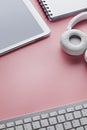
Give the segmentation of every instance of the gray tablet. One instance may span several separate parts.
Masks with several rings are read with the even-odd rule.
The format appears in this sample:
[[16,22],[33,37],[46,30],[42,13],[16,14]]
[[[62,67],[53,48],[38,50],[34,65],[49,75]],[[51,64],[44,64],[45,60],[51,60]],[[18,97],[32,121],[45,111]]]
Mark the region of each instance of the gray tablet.
[[31,0],[0,0],[0,55],[1,55],[15,49],[30,43],[40,38],[47,36],[50,32],[49,28],[47,26],[42,19],[35,9],[30,1]]

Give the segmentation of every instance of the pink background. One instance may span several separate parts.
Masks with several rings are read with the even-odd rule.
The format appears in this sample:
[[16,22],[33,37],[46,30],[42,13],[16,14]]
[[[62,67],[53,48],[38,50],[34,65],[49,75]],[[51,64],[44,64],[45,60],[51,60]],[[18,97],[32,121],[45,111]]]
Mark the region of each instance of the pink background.
[[[17,50],[1,57],[0,58],[0,120],[16,116],[23,114],[34,112],[52,107],[69,103],[76,101],[82,100],[87,98],[87,65],[84,61],[83,56],[79,57],[72,57],[65,54],[62,50],[60,44],[60,38],[62,34],[66,29],[68,23],[71,18],[70,17],[59,21],[53,22],[49,22],[45,16],[37,1],[38,0],[32,0],[32,1],[36,8],[50,28],[51,30],[51,35],[47,38],[45,39]],[[87,32],[87,24],[86,22],[82,22],[75,27],[85,32]]]

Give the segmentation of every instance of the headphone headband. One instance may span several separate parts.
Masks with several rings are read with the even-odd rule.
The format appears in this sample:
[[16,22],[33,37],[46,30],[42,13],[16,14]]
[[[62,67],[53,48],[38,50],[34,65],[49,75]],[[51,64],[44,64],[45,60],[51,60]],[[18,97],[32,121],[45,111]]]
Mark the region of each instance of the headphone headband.
[[87,12],[82,12],[84,13],[81,13],[73,18],[69,23],[68,26],[67,30],[68,29],[66,32],[64,32],[61,38],[61,44],[65,52],[70,55],[75,55],[75,56],[84,54],[84,58],[87,63],[87,35],[79,30],[73,29],[74,26],[78,23],[84,20],[87,20]]
[[84,20],[87,20],[87,12],[84,12],[74,17],[69,23],[67,29],[70,30],[78,23]]

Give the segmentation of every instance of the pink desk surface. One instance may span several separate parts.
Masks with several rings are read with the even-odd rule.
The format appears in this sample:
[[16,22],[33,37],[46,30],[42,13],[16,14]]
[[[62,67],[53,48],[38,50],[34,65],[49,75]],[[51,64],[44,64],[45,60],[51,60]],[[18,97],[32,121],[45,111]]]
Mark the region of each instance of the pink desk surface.
[[[39,41],[34,44],[24,47],[8,54],[4,56],[0,57],[0,120],[21,115],[24,114],[38,111],[64,104],[85,99],[87,99],[87,64],[84,62],[83,57],[75,58],[76,57],[71,57],[65,54],[62,50],[60,44],[60,38],[61,34],[65,31],[68,23],[71,18],[70,17],[56,22],[49,22],[45,16],[37,1],[38,0],[32,0],[32,1],[36,8],[51,30],[51,35],[47,38],[43,40]],[[87,24],[86,22],[82,22],[82,23],[75,27],[85,32],[87,32]]]

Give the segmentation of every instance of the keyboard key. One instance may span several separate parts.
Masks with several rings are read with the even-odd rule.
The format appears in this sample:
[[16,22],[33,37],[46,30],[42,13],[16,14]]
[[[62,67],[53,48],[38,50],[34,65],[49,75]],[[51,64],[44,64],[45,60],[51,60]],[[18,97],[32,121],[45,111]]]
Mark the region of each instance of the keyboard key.
[[49,126],[48,120],[46,119],[42,120],[41,121],[41,125],[42,127],[46,127]]
[[8,127],[10,127],[14,126],[14,122],[9,122],[5,125]]
[[82,115],[85,116],[87,116],[87,109],[83,109],[82,111]]
[[31,118],[25,118],[24,121],[24,123],[30,123],[32,121]]
[[26,124],[24,124],[24,130],[33,130],[30,123]]
[[86,108],[87,108],[87,103],[83,104],[83,107]]
[[81,118],[80,121],[81,121],[81,125],[87,125],[87,118],[85,117],[86,118]]
[[65,118],[64,115],[59,115],[61,116],[57,116],[58,122],[60,123],[65,122]]
[[75,118],[76,119],[81,117],[81,112],[80,111],[76,111],[73,113]]
[[53,118],[49,118],[50,125],[54,125],[57,124],[57,120],[56,117],[51,117]]
[[74,108],[73,107],[69,107],[68,109],[67,107],[67,112],[73,112],[74,110]]
[[73,120],[73,114],[72,113],[69,113],[65,114],[65,116],[67,121],[72,120]]
[[5,130],[14,130],[14,127],[10,127],[12,128],[8,128]]
[[81,110],[82,109],[82,105],[77,105],[79,106],[75,106],[75,110]]
[[68,130],[72,128],[71,122],[65,122],[64,125],[65,130]]
[[64,130],[63,124],[59,124],[55,126],[56,128],[56,130]]
[[32,122],[32,125],[34,130],[37,129],[41,128],[40,125],[39,121],[35,121],[37,122]]
[[73,119],[72,124],[74,128],[76,127],[79,127],[80,125],[80,124],[79,120],[74,120]]
[[16,126],[17,125],[19,125],[23,124],[23,121],[22,120],[19,120],[15,121]]
[[84,128],[83,127],[80,127],[76,128],[76,130],[84,130]]
[[23,130],[23,126],[21,125],[17,126],[14,128],[17,130]]
[[65,114],[66,113],[65,109],[61,109],[63,110],[59,110],[58,113],[61,114]]
[[87,125],[84,126],[85,130],[87,130]]
[[49,117],[48,113],[44,114],[41,114],[41,118],[44,119]]
[[40,120],[40,116],[35,116],[34,118],[33,116],[33,121],[37,121]]
[[0,130],[5,129],[5,124],[0,124]]
[[57,112],[55,111],[53,112],[51,112],[50,115],[51,117],[56,116],[57,116]]
[[54,126],[50,126],[46,128],[48,129],[46,130],[55,130]]

